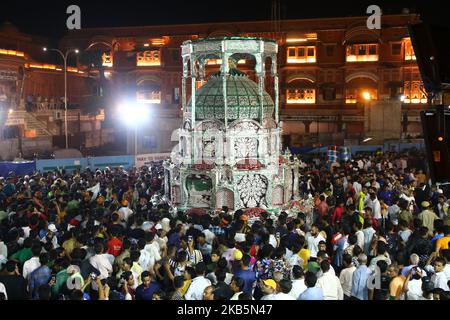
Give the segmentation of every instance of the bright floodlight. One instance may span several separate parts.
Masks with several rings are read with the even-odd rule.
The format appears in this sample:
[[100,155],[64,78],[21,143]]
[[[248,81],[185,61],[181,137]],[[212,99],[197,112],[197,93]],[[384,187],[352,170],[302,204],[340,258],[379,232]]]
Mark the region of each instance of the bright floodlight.
[[121,117],[126,125],[134,127],[138,124],[146,122],[150,115],[149,110],[149,106],[144,104],[140,104],[135,102],[134,103],[130,102],[126,102],[119,106],[119,113]]
[[8,110],[9,115],[10,114],[12,114],[14,110],[11,108]]
[[367,139],[366,137],[363,141],[363,143],[365,143],[372,140],[374,138],[369,137]]
[[369,92],[365,91],[364,93],[363,91],[363,98],[366,100],[370,100],[371,98],[371,97]]
[[75,53],[79,53],[79,50],[77,49],[75,49]]
[[45,47],[44,46],[43,51],[47,51],[47,48]]
[[400,101],[402,101],[402,103],[405,99],[406,98],[405,95],[401,95],[400,97]]

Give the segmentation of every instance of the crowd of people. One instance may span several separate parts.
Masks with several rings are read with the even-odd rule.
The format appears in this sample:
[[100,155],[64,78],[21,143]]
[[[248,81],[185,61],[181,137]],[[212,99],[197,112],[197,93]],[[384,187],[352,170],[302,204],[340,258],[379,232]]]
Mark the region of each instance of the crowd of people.
[[162,195],[164,171],[161,163],[128,171],[118,168],[92,171],[88,169],[72,173],[62,170],[19,177],[13,173],[0,180],[0,299],[17,300],[263,300],[448,300],[450,273],[450,234],[449,193],[430,183],[423,167],[424,155],[410,153],[388,153],[356,157],[344,163],[329,163],[319,160],[303,162],[299,169],[299,199],[294,199],[275,215],[263,210],[255,217],[246,210],[231,210],[226,207],[210,212],[173,210]]

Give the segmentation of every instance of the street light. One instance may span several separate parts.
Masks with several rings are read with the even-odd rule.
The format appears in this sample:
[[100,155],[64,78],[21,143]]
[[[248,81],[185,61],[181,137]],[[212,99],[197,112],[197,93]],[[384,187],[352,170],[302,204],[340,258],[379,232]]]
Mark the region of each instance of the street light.
[[368,129],[369,133],[371,129],[370,122],[371,122],[370,115],[370,109],[367,103],[371,100],[371,97],[370,92],[366,91],[365,90],[362,94],[362,96],[365,102],[364,105],[365,109],[368,109]]
[[137,133],[138,125],[145,123],[146,119],[148,119],[150,115],[149,105],[147,104],[138,103],[135,101],[125,101],[120,105],[118,110],[121,117],[126,125],[131,128],[134,128],[134,151],[135,157],[137,154]]
[[78,49],[68,49],[64,54],[61,50],[52,48],[49,49],[45,47],[43,49],[44,52],[50,51],[54,51],[58,53],[63,58],[64,64],[64,97],[65,117],[64,115],[65,121],[65,148],[68,149],[68,133],[67,114],[67,61],[68,55],[72,52],[73,52],[78,55],[79,51]]

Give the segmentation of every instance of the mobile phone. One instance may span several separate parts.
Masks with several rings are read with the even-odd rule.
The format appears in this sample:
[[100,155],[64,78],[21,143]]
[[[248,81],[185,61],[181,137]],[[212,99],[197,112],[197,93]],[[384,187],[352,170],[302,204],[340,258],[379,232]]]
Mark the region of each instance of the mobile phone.
[[56,282],[56,275],[52,275],[51,277],[51,281],[54,282]]
[[90,275],[92,280],[96,280],[97,275],[95,273],[91,273]]
[[189,242],[193,241],[193,237],[192,236],[188,236],[188,240]]
[[278,231],[276,234],[276,238],[280,238],[280,233]]

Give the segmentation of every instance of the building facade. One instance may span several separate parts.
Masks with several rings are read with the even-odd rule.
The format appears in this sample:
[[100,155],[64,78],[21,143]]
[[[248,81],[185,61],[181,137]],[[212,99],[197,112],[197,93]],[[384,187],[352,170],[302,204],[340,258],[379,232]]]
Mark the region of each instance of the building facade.
[[[21,155],[28,157],[36,153],[50,153],[57,147],[65,148],[64,107],[64,75],[62,58],[52,52],[44,52],[43,48],[49,46],[50,41],[45,38],[28,35],[20,32],[16,27],[9,23],[5,23],[0,29],[0,156],[3,160],[12,159]],[[93,145],[99,145],[97,141],[101,141],[101,124],[104,119],[104,114],[85,114],[83,110],[89,98],[95,95],[95,90],[97,79],[84,68],[69,67],[67,71],[68,120],[69,146],[78,149],[82,144],[86,147]]]
[[[158,120],[149,124],[139,137],[139,152],[169,151],[174,144],[168,138],[173,130],[179,127],[181,119],[181,93],[182,65],[180,47],[183,41],[223,36],[255,36],[276,39],[279,47],[278,61],[280,84],[280,116],[285,144],[293,146],[328,144],[360,143],[370,137],[375,144],[385,139],[397,139],[421,135],[419,112],[427,103],[427,96],[422,90],[422,83],[407,29],[407,24],[420,22],[417,14],[383,15],[381,30],[369,30],[366,26],[366,17],[354,17],[280,21],[277,33],[272,30],[273,23],[269,21],[249,22],[84,29],[69,32],[61,42],[61,47],[78,47],[102,51],[105,74],[111,85],[118,101],[127,97],[148,105]],[[206,77],[218,71],[221,63],[220,59],[211,58],[207,63]],[[254,79],[252,71],[255,61],[243,59],[239,63],[239,68]],[[274,88],[267,84],[268,93],[274,96]],[[203,85],[205,81],[196,81],[196,89]]]

